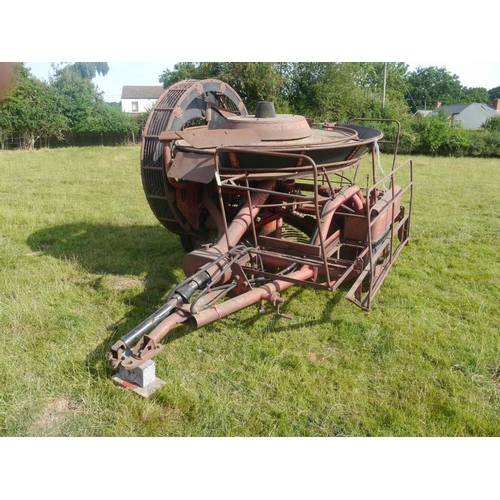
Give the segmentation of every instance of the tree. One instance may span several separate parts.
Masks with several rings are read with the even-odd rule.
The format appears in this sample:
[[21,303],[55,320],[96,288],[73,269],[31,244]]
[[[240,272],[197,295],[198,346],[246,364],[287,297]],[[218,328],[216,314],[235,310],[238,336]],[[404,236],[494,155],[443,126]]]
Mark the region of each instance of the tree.
[[492,132],[496,132],[500,133],[500,117],[491,117],[482,127],[485,129]]
[[353,116],[390,116],[407,113],[407,106],[404,99],[407,86],[405,78],[408,67],[406,63],[386,63],[387,73],[387,90],[386,95],[388,103],[386,111],[382,113],[382,96],[384,63],[284,62],[216,62],[203,63],[183,62],[175,65],[173,70],[165,70],[160,77],[160,82],[167,87],[178,81],[185,79],[195,79],[216,78],[226,82],[234,88],[242,98],[251,113],[260,99],[274,101],[278,113],[296,113],[323,120],[344,120]]
[[173,71],[167,69],[160,75],[159,80],[165,88],[179,81],[186,79],[202,79],[213,78],[222,80],[234,88],[250,111],[254,110],[258,101],[263,100],[269,100],[274,101],[278,96],[283,79],[275,64],[270,62],[206,62],[202,63],[183,62],[175,64]]
[[365,102],[370,97],[370,91],[359,85],[357,81],[359,66],[355,63],[326,63],[321,72],[321,76],[318,80],[309,83],[315,95],[314,98],[315,107],[311,116],[316,119],[340,122],[347,122],[349,118],[362,116]]
[[408,103],[415,113],[418,109],[427,109],[434,108],[436,102],[440,102],[443,104],[456,104],[462,102],[462,86],[457,75],[452,75],[443,67],[440,68],[432,66],[424,68],[419,67],[414,71],[409,73],[407,81],[409,86],[407,96]]
[[91,80],[98,74],[105,77],[109,70],[108,62],[76,62],[62,68],[66,71],[73,71],[79,74],[82,78],[86,79]]
[[408,113],[408,108],[404,100],[404,94],[406,87],[404,76],[407,70],[406,63],[387,63],[387,100],[385,108],[382,112],[383,76],[384,63],[370,63],[300,62],[285,64],[284,69],[286,76],[283,91],[293,112],[313,118],[319,121],[346,121],[350,118],[358,117],[391,118],[403,116]]
[[313,117],[314,111],[318,106],[317,102],[318,98],[315,83],[322,80],[325,76],[327,63],[298,62],[296,63],[289,63],[281,66],[281,70],[285,75],[282,93],[284,97],[289,103],[291,108],[295,113]]
[[101,94],[91,80],[92,76],[96,73],[104,74],[107,70],[107,63],[77,63],[66,66],[53,66],[54,72],[47,83],[33,77],[28,69],[20,64],[16,71],[11,88],[0,107],[0,146],[4,147],[6,137],[13,133],[19,133],[22,139],[21,147],[33,148],[37,139],[54,137],[59,140],[70,139],[84,144],[93,143],[100,139],[103,145],[105,138],[109,142],[121,141],[130,134],[134,138],[139,129],[135,119],[121,112],[121,107],[112,107],[104,102]]
[[369,89],[376,94],[382,95],[383,85],[384,65],[386,69],[386,99],[402,99],[406,93],[408,85],[407,80],[408,64],[401,62],[360,62],[354,78],[361,87]]
[[490,100],[487,89],[486,88],[480,87],[463,87],[462,92],[461,103],[467,104],[474,103],[488,103]]
[[8,92],[0,109],[0,129],[4,132],[17,132],[21,134],[22,141],[20,147],[28,149],[33,149],[36,141],[40,138],[54,136],[61,138],[66,125],[66,121],[61,113],[58,97],[50,86],[34,77],[26,67],[21,64],[15,69],[12,85]]
[[492,101],[496,98],[500,98],[500,86],[499,86],[489,90],[488,91],[489,100]]
[[56,68],[50,80],[51,87],[54,89],[58,96],[62,113],[67,121],[68,125],[67,129],[70,134],[89,132],[93,128],[91,124],[94,115],[104,103],[102,96],[90,79],[83,77],[80,72],[74,69],[70,65],[62,68]]
[[162,83],[165,89],[178,82],[187,79],[198,79],[197,73],[199,64],[191,62],[179,62],[174,65],[174,69],[172,70],[167,69],[163,71],[161,75],[159,75],[159,82]]

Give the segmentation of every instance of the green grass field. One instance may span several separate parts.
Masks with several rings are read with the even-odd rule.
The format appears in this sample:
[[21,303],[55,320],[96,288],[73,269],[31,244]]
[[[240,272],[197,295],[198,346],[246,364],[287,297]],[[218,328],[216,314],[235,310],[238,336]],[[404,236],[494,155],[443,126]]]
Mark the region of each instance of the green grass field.
[[414,157],[416,185],[411,245],[405,248],[377,296],[369,314],[344,299],[346,288],[334,294],[299,288],[287,290],[282,311],[294,317],[290,320],[270,314],[259,315],[256,305],[199,330],[177,329],[163,341],[166,349],[155,359],[157,376],[167,383],[148,400],[113,384],[105,356],[112,344],[162,304],[169,290],[184,278],[180,265],[183,252],[176,236],[169,233],[153,217],[143,193],[139,170],[139,147],[119,147],[0,152],[0,325],[2,352],[0,360],[0,434],[4,436],[496,436],[500,434],[500,209],[500,160]]

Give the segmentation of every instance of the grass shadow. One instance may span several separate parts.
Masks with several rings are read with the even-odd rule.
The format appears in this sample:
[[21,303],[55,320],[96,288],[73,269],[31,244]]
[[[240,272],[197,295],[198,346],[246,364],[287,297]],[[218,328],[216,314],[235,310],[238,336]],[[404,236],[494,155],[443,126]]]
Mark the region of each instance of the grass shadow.
[[[177,237],[160,226],[122,226],[107,224],[92,224],[81,222],[42,229],[29,236],[27,242],[32,250],[62,260],[74,262],[82,268],[84,275],[81,285],[108,293],[118,293],[121,300],[131,308],[120,320],[106,327],[107,334],[95,349],[87,355],[87,368],[95,377],[102,377],[103,373],[109,375],[111,371],[105,359],[111,345],[153,313],[164,301],[170,290],[185,277],[180,267],[184,252]],[[307,314],[293,317],[294,328],[311,327],[331,322],[334,310],[345,294],[339,290],[328,300],[319,318],[307,319]],[[266,304],[266,314],[274,315],[269,326],[276,332],[287,331],[290,327],[290,320],[279,316],[270,304]],[[179,325],[162,340],[163,344],[171,343],[194,331],[189,325]],[[300,301],[305,288],[296,286],[287,293],[286,302]],[[263,314],[257,312],[243,322],[244,327],[250,330]],[[142,290],[138,293],[138,284]]]
[[[300,314],[300,318],[297,322],[299,316],[293,313],[291,319],[278,314],[275,308],[266,303],[266,310],[265,315],[271,315],[270,327],[272,331],[277,333],[289,331],[290,327],[290,322],[293,322],[293,328],[300,328],[311,327],[331,322],[333,313],[339,302],[345,299],[345,293],[341,293],[339,288],[327,302],[323,309],[320,317],[315,319],[302,319],[307,316],[306,310],[304,315]],[[296,287],[286,298],[284,306],[281,307],[281,312],[286,315],[286,306],[287,302],[301,301],[300,297],[305,291],[307,287]],[[250,328],[257,322],[262,315],[261,313],[257,313],[241,323],[246,327]]]
[[[177,237],[160,226],[121,226],[109,224],[90,224],[81,222],[45,228],[30,235],[26,241],[32,250],[59,259],[74,262],[82,268],[84,273],[89,273],[82,279],[82,285],[110,293],[119,293],[130,309],[119,321],[107,326],[107,335],[92,353],[88,353],[87,360],[88,368],[93,374],[102,376],[101,366],[111,345],[151,314],[160,306],[168,293],[179,281],[179,275],[183,276],[181,269],[181,262],[184,252]],[[137,293],[139,285],[142,291]]]

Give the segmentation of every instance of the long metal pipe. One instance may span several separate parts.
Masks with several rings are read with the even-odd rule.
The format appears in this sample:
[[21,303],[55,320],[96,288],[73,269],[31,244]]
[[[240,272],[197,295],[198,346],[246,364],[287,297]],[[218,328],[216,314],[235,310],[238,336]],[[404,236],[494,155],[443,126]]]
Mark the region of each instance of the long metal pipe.
[[[274,293],[282,291],[294,285],[294,283],[282,280],[275,280],[267,284],[249,291],[243,294],[239,295],[210,308],[200,312],[192,317],[195,327],[199,328],[229,315],[261,300],[266,300],[271,301]],[[304,266],[303,268],[287,276],[299,280],[304,281],[312,277],[314,272],[313,268],[309,266]]]
[[363,195],[360,189],[356,184],[348,187],[345,191],[337,194],[333,199],[326,202],[321,213],[321,220],[318,221],[318,229],[312,242],[313,245],[319,245],[321,240],[319,232],[320,230],[324,240],[326,239],[328,231],[331,225],[331,222],[338,208],[352,198],[354,205],[355,213],[359,215],[364,215]]
[[131,347],[143,337],[143,336],[154,328],[167,318],[180,302],[180,299],[176,297],[170,300],[161,307],[140,324],[134,328],[119,340],[123,343],[125,347]]
[[[294,283],[281,280],[276,280],[267,284],[249,291],[212,307],[190,317],[186,311],[182,310],[177,310],[166,318],[149,333],[148,338],[157,344],[177,325],[190,319],[195,328],[199,328],[249,306],[261,300],[266,300],[271,302],[279,297],[273,297],[273,295],[294,285]],[[314,271],[310,266],[303,266],[303,268],[287,276],[302,281],[312,278]],[[142,361],[139,357],[130,364],[126,366],[130,369],[139,365]]]
[[260,210],[260,205],[264,204],[267,199],[270,195],[276,183],[274,180],[267,180],[259,183],[258,189],[263,191],[252,192],[251,201],[245,203],[236,216],[230,224],[227,233],[222,236],[214,247],[208,250],[218,254],[225,253],[231,248],[237,245],[250,226]]
[[224,234],[224,221],[222,215],[220,211],[216,206],[211,197],[212,191],[208,189],[203,190],[202,200],[205,207],[207,209],[215,224],[218,232],[217,237],[218,242],[223,236]]
[[149,333],[148,337],[153,340],[157,343],[169,333],[176,325],[184,322],[189,319],[189,315],[185,312],[181,310],[177,310],[166,318]]
[[[197,249],[184,257],[182,265],[186,275],[192,275],[202,266],[216,260],[219,257],[225,254],[232,248],[238,245],[246,232],[250,228],[253,221],[260,211],[261,207],[272,193],[276,183],[276,180],[267,180],[259,183],[257,191],[248,196],[248,199],[240,210],[227,229],[227,231],[224,226],[223,234],[215,245],[206,250],[202,249]],[[228,268],[224,275],[220,277],[221,269],[225,267],[225,263],[219,261],[212,266],[206,268],[206,272],[211,276],[211,285],[218,276],[217,282],[222,283],[231,277],[231,272]],[[224,217],[220,218],[216,215],[215,221],[220,235]]]

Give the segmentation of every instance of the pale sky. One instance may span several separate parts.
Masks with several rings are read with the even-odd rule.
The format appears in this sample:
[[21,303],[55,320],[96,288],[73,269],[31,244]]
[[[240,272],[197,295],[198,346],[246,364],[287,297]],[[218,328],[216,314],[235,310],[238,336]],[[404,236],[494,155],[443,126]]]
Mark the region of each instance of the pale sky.
[[418,67],[424,67],[435,66],[440,68],[445,67],[448,72],[457,75],[462,85],[468,87],[483,87],[488,90],[500,86],[500,62],[409,62],[409,70],[413,71]]
[[[119,102],[121,98],[121,93],[123,85],[159,85],[159,75],[166,69],[173,69],[175,62],[108,62],[109,72],[105,77],[97,76],[93,81],[104,93],[104,97],[107,102]],[[418,66],[425,67],[431,66],[444,67],[449,73],[458,75],[462,85],[469,87],[483,87],[488,90],[495,87],[500,86],[500,62],[417,62],[408,62],[410,71],[415,70]],[[26,66],[30,68],[35,76],[46,80],[51,72],[51,63],[43,62],[26,62]]]
[[[109,67],[109,71],[107,75],[103,77],[99,75],[92,81],[98,86],[99,90],[104,92],[104,99],[108,102],[119,102],[121,99],[122,86],[127,85],[160,85],[159,78],[160,74],[166,69],[173,69],[175,62],[108,62]],[[48,75],[52,73],[51,67],[51,63],[43,62],[25,62],[26,66],[31,68],[33,74],[37,77],[46,80],[48,79]]]

